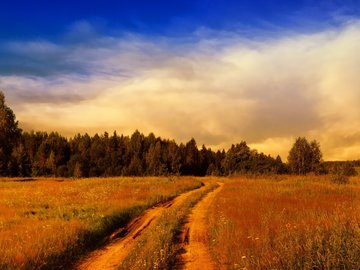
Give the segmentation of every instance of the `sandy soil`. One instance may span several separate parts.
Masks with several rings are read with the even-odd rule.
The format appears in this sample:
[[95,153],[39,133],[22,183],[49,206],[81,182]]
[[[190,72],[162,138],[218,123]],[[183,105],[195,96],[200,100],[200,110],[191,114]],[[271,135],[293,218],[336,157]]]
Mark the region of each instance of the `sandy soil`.
[[180,260],[180,264],[178,268],[183,269],[187,269],[196,270],[194,269],[205,270],[203,269],[209,270],[214,269],[214,265],[210,256],[208,248],[208,239],[206,219],[207,210],[209,206],[210,206],[216,195],[222,189],[223,183],[218,183],[219,187],[205,196],[205,198],[198,203],[193,209],[188,219],[188,223],[184,226],[181,237],[184,252],[181,256]]
[[75,265],[74,269],[84,270],[87,269],[91,270],[96,269],[102,270],[105,269],[117,269],[123,260],[135,245],[139,237],[147,228],[153,224],[156,219],[160,216],[165,209],[180,204],[186,200],[192,193],[198,190],[194,190],[182,194],[171,201],[163,204],[161,204],[148,210],[141,216],[132,221],[124,228],[120,228],[110,236],[111,241],[106,245],[100,249],[93,251]]

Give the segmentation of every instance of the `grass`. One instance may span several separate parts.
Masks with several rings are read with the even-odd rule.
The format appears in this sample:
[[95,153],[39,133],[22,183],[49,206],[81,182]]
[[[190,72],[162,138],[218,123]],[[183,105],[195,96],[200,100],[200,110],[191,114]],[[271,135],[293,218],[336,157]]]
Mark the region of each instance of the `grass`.
[[72,180],[50,179],[42,179],[35,181],[26,181],[6,179],[0,179],[0,269],[47,269],[66,268],[67,263],[72,261],[82,253],[92,248],[117,227],[124,224],[150,207],[186,191],[196,188],[201,185],[200,181],[190,178],[115,178]]
[[208,218],[209,226],[209,244],[212,256],[219,269],[360,269],[360,178],[352,178],[349,185],[339,185],[332,183],[330,178],[313,176],[301,177],[278,176],[274,179],[268,178],[249,179],[245,178],[229,179],[209,210]]
[[[352,177],[348,185],[339,185],[331,182],[331,177],[307,176],[303,177],[277,176],[247,178],[243,177],[226,179],[224,187],[217,195],[208,212],[209,236],[209,249],[218,269],[360,269],[360,177]],[[67,268],[69,263],[86,251],[94,248],[118,226],[123,225],[155,204],[169,199],[185,191],[199,187],[202,183],[194,177],[182,178],[116,178],[75,180],[57,179],[42,179],[34,181],[21,181],[25,179],[0,179],[0,269],[52,269]],[[180,247],[175,241],[185,219],[195,204],[217,184],[213,184],[208,187],[197,190],[181,204],[168,208],[140,237],[139,241],[121,265],[121,269],[173,269]]]
[[177,242],[177,238],[187,217],[194,205],[218,185],[214,182],[200,190],[196,191],[181,204],[167,209],[159,218],[156,223],[147,230],[129,254],[122,263],[119,269],[140,269],[144,270],[157,269],[173,269],[176,263],[176,258],[179,254],[181,249]]

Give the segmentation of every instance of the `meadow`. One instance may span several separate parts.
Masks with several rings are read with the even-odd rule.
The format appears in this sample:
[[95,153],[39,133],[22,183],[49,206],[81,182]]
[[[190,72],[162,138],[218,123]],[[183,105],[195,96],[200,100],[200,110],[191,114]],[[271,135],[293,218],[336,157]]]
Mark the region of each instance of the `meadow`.
[[266,177],[249,178],[243,177],[230,179],[226,181],[223,189],[218,195],[209,210],[208,216],[209,230],[209,239],[208,244],[217,269],[360,269],[360,178],[352,178],[350,184],[342,185],[332,183],[327,175],[323,177],[309,176],[304,177],[286,176],[277,176],[272,178]]
[[64,267],[83,253],[94,248],[119,225],[123,225],[142,213],[148,208],[159,203],[170,199],[186,191],[200,187],[202,182],[191,177],[173,178],[146,177],[148,178],[101,178],[73,180],[69,179],[37,179],[29,181],[21,181],[21,179],[0,179],[0,269],[52,269],[60,266]]
[[[123,269],[166,269],[181,268],[181,255],[184,244],[178,239],[184,231],[184,223],[195,205],[210,192],[218,188],[206,211],[207,236],[200,240],[207,246],[216,269],[360,269],[360,177],[352,177],[349,184],[332,184],[330,176],[278,176],[216,178],[172,177],[104,178],[77,179],[43,178],[27,181],[20,179],[0,179],[0,269],[67,269],[84,254],[101,246],[112,232],[143,213],[149,208],[187,191],[194,190],[176,199],[170,207],[165,209],[138,239],[118,268]],[[218,189],[220,182],[224,183]]]

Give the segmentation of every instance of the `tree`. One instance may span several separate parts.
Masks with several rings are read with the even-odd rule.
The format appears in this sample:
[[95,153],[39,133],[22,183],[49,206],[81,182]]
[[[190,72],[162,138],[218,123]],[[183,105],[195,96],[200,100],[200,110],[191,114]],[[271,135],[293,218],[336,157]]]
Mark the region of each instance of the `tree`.
[[[43,137],[43,140],[39,146],[33,164],[33,174],[37,176],[44,175],[48,175],[57,176],[58,168],[62,166],[66,166],[69,160],[70,156],[70,150],[69,143],[66,138],[63,137],[56,133],[53,132]],[[63,168],[61,174],[64,170]]]
[[74,137],[74,138],[70,140],[69,144],[70,152],[70,158],[67,165],[68,174],[77,177],[89,177],[91,155],[90,157],[91,147],[91,137],[87,134],[82,136],[79,134]]
[[286,166],[282,161],[281,157],[278,154],[274,162],[274,172],[277,174],[282,174],[287,173],[287,168]]
[[186,144],[184,150],[184,164],[182,168],[182,174],[187,175],[198,175],[199,155],[199,153],[196,142],[194,138],[193,138],[188,142]]
[[176,143],[175,141],[169,141],[167,144],[167,149],[166,158],[167,156],[168,169],[171,174],[176,175],[180,174],[181,164],[181,152],[179,147]]
[[24,148],[23,144],[21,142],[18,147],[17,146],[13,152],[13,158],[16,159],[16,163],[18,167],[17,166],[17,171],[16,175],[20,176],[25,177],[31,176],[32,169],[31,166],[31,162],[29,157],[27,153]]
[[156,144],[151,145],[148,152],[147,153],[145,158],[147,171],[147,175],[151,175],[155,176],[164,174],[166,170],[164,164],[162,160],[162,148],[160,140],[155,143]]
[[[283,164],[279,156],[276,160],[271,157],[250,149],[244,141],[231,147],[226,153],[225,150],[215,152],[203,145],[199,150],[194,138],[185,144],[178,144],[173,140],[164,140],[151,133],[146,137],[137,130],[130,136],[118,136],[115,131],[111,137],[106,131],[103,135],[96,134],[92,137],[87,134],[83,135],[79,134],[69,140],[57,133],[36,132],[32,131],[23,133],[19,127],[13,112],[5,103],[5,95],[0,90],[0,176],[55,176],[66,177],[70,176],[81,177],[130,175],[134,176],[151,175],[195,175],[199,176],[251,173],[261,174],[279,172]],[[311,162],[310,170],[318,170],[321,158],[321,154],[318,143],[314,141],[309,146],[311,154],[309,158]],[[307,171],[301,168],[300,172]]]
[[[207,149],[204,144],[202,147],[200,151],[199,152],[199,160],[198,171],[198,175],[203,176],[205,176],[207,173],[212,160],[212,153],[211,149]],[[209,171],[210,175],[212,173],[214,168],[213,168]]]
[[321,166],[322,159],[322,155],[319,143],[315,140],[309,143],[305,137],[298,137],[295,142],[289,153],[288,160],[288,164],[291,172],[296,174],[301,175],[311,172],[319,173]]
[[222,165],[224,173],[228,175],[235,174],[244,174],[248,172],[250,168],[250,158],[251,154],[250,149],[247,145],[245,141],[243,141],[239,144],[233,145],[231,147],[227,152],[225,157],[222,162]]
[[128,166],[126,174],[130,176],[142,176],[144,171],[142,167],[142,163],[138,156],[134,155],[131,160],[129,166]]
[[335,163],[332,168],[331,167],[330,173],[334,175],[355,176],[357,175],[357,173],[355,167],[353,163],[349,161],[344,161],[342,162],[333,162]]
[[315,140],[314,140],[310,142],[311,154],[311,171],[316,173],[317,174],[321,174],[324,170],[322,163],[322,154],[320,148],[320,144]]
[[10,165],[11,158],[12,152],[14,148],[18,144],[21,134],[21,130],[18,126],[18,122],[13,112],[10,107],[5,104],[5,98],[4,94],[0,90],[0,175],[7,175],[9,170],[8,166]]

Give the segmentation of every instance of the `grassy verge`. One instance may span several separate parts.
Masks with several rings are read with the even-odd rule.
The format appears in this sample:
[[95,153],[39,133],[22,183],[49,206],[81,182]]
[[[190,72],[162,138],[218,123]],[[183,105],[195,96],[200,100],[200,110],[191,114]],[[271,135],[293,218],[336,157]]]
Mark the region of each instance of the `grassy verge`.
[[291,177],[283,176],[274,181],[268,178],[250,179],[242,178],[229,180],[216,198],[209,211],[210,238],[210,249],[217,266],[222,269],[347,269],[360,269],[360,192],[359,179],[353,179],[350,185],[338,185],[331,183],[330,179],[323,177],[308,176],[304,177]]
[[197,191],[190,196],[180,205],[174,206],[165,211],[159,218],[155,224],[148,229],[140,239],[129,255],[125,259],[122,263],[119,269],[141,269],[145,270],[149,269],[172,269],[176,262],[176,257],[180,251],[180,247],[177,243],[177,237],[180,232],[186,218],[194,206],[198,202],[208,193],[218,186],[213,182],[202,189]]
[[113,179],[88,179],[72,181],[68,180],[61,182],[44,179],[39,181],[23,182],[0,181],[0,269],[67,269],[69,264],[85,252],[97,247],[102,241],[109,234],[116,228],[124,225],[132,219],[158,203],[168,200],[184,192],[201,186],[201,182],[191,178],[170,179],[166,178],[115,178]]

